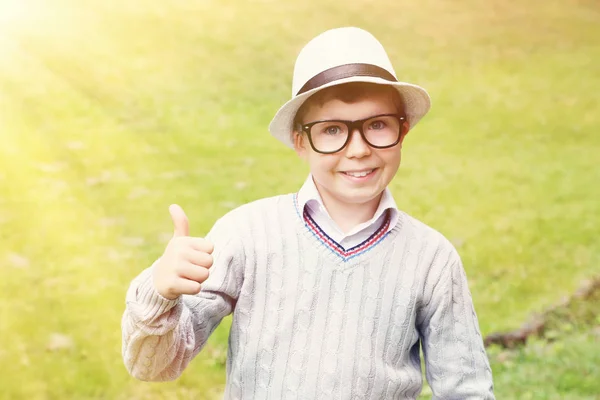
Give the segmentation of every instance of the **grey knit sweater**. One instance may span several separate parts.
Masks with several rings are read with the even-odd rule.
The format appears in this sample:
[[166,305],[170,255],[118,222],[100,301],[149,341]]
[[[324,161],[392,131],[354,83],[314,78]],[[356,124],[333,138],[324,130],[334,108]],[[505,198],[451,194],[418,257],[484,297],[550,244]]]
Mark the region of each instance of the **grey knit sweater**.
[[137,379],[158,381],[176,379],[202,347],[224,316],[233,313],[227,360],[225,399],[415,399],[423,388],[419,350],[422,345],[428,381],[435,399],[494,399],[492,377],[463,267],[455,248],[441,234],[402,212],[397,224],[386,234],[386,223],[366,241],[351,249],[344,249],[331,240],[297,205],[295,193],[255,201],[233,210],[217,221],[207,237],[215,246],[213,268],[199,295],[170,300],[162,298],[153,288],[151,266],[134,279],[128,291],[122,324],[124,364]]

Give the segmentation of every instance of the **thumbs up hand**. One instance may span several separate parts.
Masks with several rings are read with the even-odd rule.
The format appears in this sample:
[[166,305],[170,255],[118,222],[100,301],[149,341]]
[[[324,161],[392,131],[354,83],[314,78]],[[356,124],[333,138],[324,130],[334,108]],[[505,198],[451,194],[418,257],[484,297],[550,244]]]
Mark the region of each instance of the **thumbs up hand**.
[[173,300],[184,294],[196,294],[200,292],[201,285],[209,276],[209,269],[213,263],[212,251],[214,247],[210,242],[204,239],[189,236],[189,221],[184,211],[180,206],[173,204],[169,208],[174,227],[174,236],[169,242],[162,256],[153,269],[153,283],[158,293],[165,298]]

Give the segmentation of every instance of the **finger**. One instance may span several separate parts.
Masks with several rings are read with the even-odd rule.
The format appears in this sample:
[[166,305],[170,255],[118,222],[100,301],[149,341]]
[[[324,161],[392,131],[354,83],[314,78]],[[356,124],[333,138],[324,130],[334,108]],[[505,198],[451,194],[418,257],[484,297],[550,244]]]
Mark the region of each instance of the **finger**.
[[195,280],[191,280],[182,278],[183,279],[179,279],[176,285],[176,291],[181,294],[195,295],[199,293],[201,289],[201,284]]
[[189,239],[190,246],[194,249],[200,251],[204,252],[211,255],[214,249],[214,245],[209,241],[203,238],[200,238],[194,237]]
[[169,207],[169,211],[173,222],[174,228],[174,236],[178,237],[185,236],[189,236],[189,222],[187,217],[185,213],[181,207],[177,204],[173,204]]
[[209,254],[202,251],[196,250],[191,248],[186,250],[183,254],[183,259],[188,262],[195,265],[206,268],[210,268],[213,264],[213,257]]
[[180,277],[189,280],[200,283],[204,282],[209,276],[209,272],[206,268],[189,263],[185,263],[178,267],[177,273]]

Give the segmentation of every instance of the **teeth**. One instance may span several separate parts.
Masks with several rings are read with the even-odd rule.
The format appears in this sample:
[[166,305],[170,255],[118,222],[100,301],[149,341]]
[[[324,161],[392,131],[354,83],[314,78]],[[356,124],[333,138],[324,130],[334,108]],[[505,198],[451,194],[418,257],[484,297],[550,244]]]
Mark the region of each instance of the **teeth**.
[[357,172],[345,172],[345,174],[346,174],[353,177],[362,177],[366,176],[372,172],[374,170],[367,170],[369,171]]

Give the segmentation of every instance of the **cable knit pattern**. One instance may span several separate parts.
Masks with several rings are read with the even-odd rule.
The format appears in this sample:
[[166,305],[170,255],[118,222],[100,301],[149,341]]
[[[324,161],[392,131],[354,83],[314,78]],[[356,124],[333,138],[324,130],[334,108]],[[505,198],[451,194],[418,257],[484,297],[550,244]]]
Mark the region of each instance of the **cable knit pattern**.
[[228,351],[225,399],[415,399],[421,391],[422,381],[419,349],[423,349],[427,378],[435,399],[494,399],[491,369],[486,355],[465,273],[456,250],[441,234],[401,211],[395,226],[386,233],[376,232],[351,254],[315,234],[319,229],[297,209],[295,194],[289,194],[256,201],[233,210],[217,221],[207,237],[215,246],[213,267],[199,294],[172,300],[163,299],[153,288],[151,266],[134,279],[128,291],[122,323],[124,363],[131,374],[140,380],[159,381],[176,379],[205,345],[209,336],[226,315],[233,315]]

